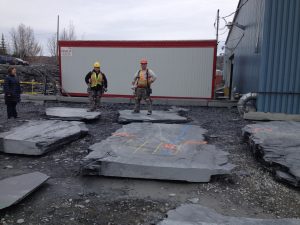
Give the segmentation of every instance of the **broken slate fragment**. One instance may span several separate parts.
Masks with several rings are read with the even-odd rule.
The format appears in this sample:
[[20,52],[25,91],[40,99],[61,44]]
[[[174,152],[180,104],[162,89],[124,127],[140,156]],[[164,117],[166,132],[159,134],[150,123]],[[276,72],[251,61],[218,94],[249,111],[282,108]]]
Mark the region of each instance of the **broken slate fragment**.
[[48,120],[40,120],[34,121],[34,120],[26,123],[9,131],[4,133],[0,133],[0,151],[7,153],[19,154],[32,155],[41,155],[45,153],[56,149],[63,145],[78,139],[79,138],[88,133],[88,130],[83,122],[72,121],[70,122],[66,121]]
[[32,172],[34,173],[25,174],[8,178],[1,180],[0,181],[0,210],[10,206],[19,202],[28,195],[37,189],[41,185],[48,180],[49,176],[39,172]]
[[[273,168],[276,170],[278,179],[299,188],[300,184],[300,122],[284,121],[271,121],[273,122],[268,122],[246,125],[242,130],[244,138],[249,144],[252,151],[257,157],[262,159],[262,160],[267,166],[277,165]],[[282,173],[278,173],[279,170]]]
[[214,210],[197,204],[185,204],[173,210],[170,210],[166,219],[158,223],[158,225],[300,225],[300,219],[258,219],[252,218],[234,217],[224,216],[218,213]]
[[164,123],[184,123],[188,122],[187,118],[178,115],[177,112],[167,111],[154,111],[153,110],[152,115],[147,115],[147,111],[145,110],[141,110],[140,113],[132,113],[132,110],[123,110],[119,111],[119,117],[118,122],[121,123],[125,124],[135,122],[143,122]]
[[77,108],[59,107],[52,107],[46,109],[46,114],[49,119],[55,119],[73,121],[79,121],[92,120],[99,119],[101,115],[101,113],[99,112],[88,112],[87,109],[83,108]]
[[89,175],[98,175],[120,177],[126,177],[147,179],[178,180],[192,182],[209,182],[212,175],[229,174],[235,165],[228,163],[228,154],[212,145],[208,145],[203,135],[207,131],[198,126],[192,125],[149,123],[133,123],[124,126],[105,140],[90,146],[91,153],[84,158],[83,163],[83,173]]

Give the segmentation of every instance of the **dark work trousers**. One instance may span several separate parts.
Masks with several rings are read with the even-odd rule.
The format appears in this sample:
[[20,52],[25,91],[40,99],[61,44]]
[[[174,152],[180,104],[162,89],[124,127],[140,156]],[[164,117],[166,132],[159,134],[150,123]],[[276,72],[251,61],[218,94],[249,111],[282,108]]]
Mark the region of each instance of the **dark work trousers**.
[[16,108],[17,102],[12,101],[8,101],[7,103],[6,101],[7,109],[7,115],[8,119],[12,117],[17,118],[17,113]]
[[134,112],[136,112],[136,113],[140,112],[140,103],[142,99],[147,103],[148,107],[148,112],[152,113],[152,101],[150,97],[149,93],[147,93],[147,88],[138,88],[136,89],[135,98],[135,105]]

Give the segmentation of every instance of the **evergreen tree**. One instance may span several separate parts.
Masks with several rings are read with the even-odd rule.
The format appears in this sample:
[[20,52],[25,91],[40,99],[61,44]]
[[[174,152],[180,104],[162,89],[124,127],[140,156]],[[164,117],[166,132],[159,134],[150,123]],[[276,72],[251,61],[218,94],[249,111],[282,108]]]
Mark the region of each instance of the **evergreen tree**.
[[0,54],[3,55],[7,55],[7,52],[6,45],[3,33],[2,32],[2,36],[0,46]]

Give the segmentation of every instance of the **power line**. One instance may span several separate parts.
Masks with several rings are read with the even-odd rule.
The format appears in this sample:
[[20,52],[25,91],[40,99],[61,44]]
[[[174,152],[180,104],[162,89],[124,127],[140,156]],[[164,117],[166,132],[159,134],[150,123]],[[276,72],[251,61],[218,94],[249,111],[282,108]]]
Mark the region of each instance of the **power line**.
[[[227,30],[222,33],[218,35],[220,36],[226,34],[228,31]],[[219,28],[219,30],[220,30],[220,29]]]
[[246,0],[240,7],[236,9],[237,10],[233,12],[226,16],[222,17],[223,19],[228,17],[234,14],[242,8],[249,0]]

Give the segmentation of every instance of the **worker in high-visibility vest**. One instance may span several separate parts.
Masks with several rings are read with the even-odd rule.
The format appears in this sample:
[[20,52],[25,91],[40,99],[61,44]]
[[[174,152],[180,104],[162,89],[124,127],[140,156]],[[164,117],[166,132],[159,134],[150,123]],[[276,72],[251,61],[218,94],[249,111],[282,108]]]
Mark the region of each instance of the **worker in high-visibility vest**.
[[88,73],[85,77],[85,81],[88,86],[87,91],[89,95],[90,107],[91,108],[87,111],[94,111],[100,108],[100,105],[102,94],[107,91],[107,79],[105,75],[100,69],[100,64],[99,62],[95,62],[93,66],[93,70]]
[[141,69],[137,71],[135,75],[134,74],[134,79],[132,83],[133,87],[135,91],[135,107],[133,111],[133,113],[139,113],[140,111],[140,103],[142,99],[147,103],[148,107],[148,111],[147,115],[151,115],[152,113],[152,101],[150,97],[151,93],[152,93],[151,84],[155,81],[157,77],[153,71],[150,69],[146,67],[148,63],[146,59],[142,59],[140,62],[141,66]]

